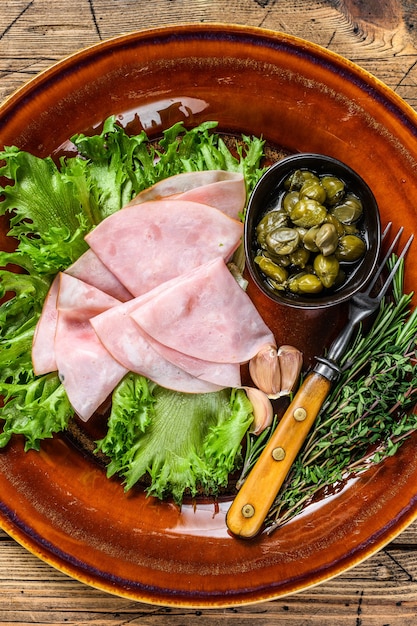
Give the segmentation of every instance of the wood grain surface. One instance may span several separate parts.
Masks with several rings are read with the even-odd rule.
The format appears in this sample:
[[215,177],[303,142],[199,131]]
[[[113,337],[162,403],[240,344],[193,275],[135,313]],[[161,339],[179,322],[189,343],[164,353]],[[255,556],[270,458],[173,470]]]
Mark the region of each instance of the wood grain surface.
[[[372,73],[417,109],[417,3],[412,0],[66,0],[0,0],[0,100],[4,98],[32,77],[63,57],[84,47],[126,32],[149,27],[188,22],[224,22],[259,26],[289,33],[319,44],[344,56]],[[324,626],[417,626],[417,526],[416,522],[379,553],[351,570],[306,592],[279,600],[239,608],[195,611],[151,606],[119,598],[86,586],[64,575],[36,558],[0,530],[0,624],[118,625],[129,624],[182,626],[187,623],[203,626],[225,625],[276,624]]]

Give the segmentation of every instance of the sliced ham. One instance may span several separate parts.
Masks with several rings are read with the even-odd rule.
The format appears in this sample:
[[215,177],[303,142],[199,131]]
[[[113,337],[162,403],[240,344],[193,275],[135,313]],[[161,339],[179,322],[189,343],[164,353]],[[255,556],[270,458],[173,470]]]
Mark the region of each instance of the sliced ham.
[[142,375],[160,385],[173,390],[189,393],[203,393],[217,391],[225,386],[224,382],[216,384],[196,377],[171,362],[156,351],[146,335],[130,316],[130,312],[137,306],[136,299],[131,301],[111,308],[90,320],[91,325],[102,343],[111,355],[128,370]]
[[160,291],[154,297],[135,309],[131,314],[134,321],[158,342],[168,347],[196,358],[219,363],[246,363],[267,343],[275,343],[273,335],[262,319],[249,297],[236,282],[222,259],[218,258],[201,266]]
[[35,375],[42,375],[57,370],[54,347],[57,319],[57,308],[56,308],[60,277],[57,274],[51,285],[45,300],[41,314],[36,326],[32,346],[32,362]]
[[[60,278],[58,274],[52,283],[44,303],[41,315],[36,327],[32,347],[32,362],[35,375],[42,375],[57,370],[54,347],[57,317],[57,300]],[[123,302],[133,297],[120,282],[104,265],[90,248],[74,263],[64,272],[93,286]]]
[[159,200],[163,198],[187,200],[209,205],[218,209],[233,218],[238,219],[245,206],[246,200],[246,189],[243,174],[218,170],[209,170],[200,172],[188,172],[179,174],[163,180],[138,194],[129,204],[137,204],[153,200]]
[[105,265],[134,296],[138,296],[149,291],[158,285],[220,256],[225,259],[229,259],[240,243],[244,225],[240,221],[232,219],[213,207],[195,202],[172,200],[160,200],[126,207],[108,217],[86,236],[86,241]]
[[132,298],[132,295],[109,270],[92,250],[88,249],[85,253],[78,258],[65,272],[93,286],[123,302]]
[[146,335],[148,341],[159,355],[173,364],[191,374],[195,377],[215,384],[222,388],[229,387],[241,387],[240,363],[219,363],[208,361],[193,357],[168,347],[158,342],[148,335]]
[[54,347],[58,373],[72,406],[81,419],[87,421],[91,416],[106,399],[128,370],[113,358],[100,342],[90,323],[90,318],[120,303],[117,299],[80,280],[61,272],[57,302],[58,315]]

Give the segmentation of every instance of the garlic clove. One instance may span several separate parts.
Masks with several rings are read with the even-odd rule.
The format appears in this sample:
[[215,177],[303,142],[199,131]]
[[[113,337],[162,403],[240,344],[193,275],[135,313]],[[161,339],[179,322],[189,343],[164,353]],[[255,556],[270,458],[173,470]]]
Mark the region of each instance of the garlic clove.
[[270,426],[273,420],[273,407],[267,395],[259,389],[251,387],[243,387],[246,393],[248,398],[252,405],[254,418],[250,428],[250,432],[256,435],[258,435],[269,426]]
[[281,375],[281,384],[280,395],[289,395],[294,389],[298,382],[303,363],[303,357],[301,352],[295,347],[288,345],[282,345],[277,352]]
[[254,384],[267,395],[272,397],[279,393],[281,388],[281,379],[280,364],[278,358],[278,352],[276,346],[272,344],[267,344],[249,361],[249,373]]

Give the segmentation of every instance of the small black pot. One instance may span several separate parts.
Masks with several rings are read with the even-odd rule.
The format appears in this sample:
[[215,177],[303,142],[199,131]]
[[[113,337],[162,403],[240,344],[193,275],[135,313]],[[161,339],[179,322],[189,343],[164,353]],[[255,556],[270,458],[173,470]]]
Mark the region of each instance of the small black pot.
[[[318,154],[302,153],[290,156],[271,166],[258,182],[249,200],[246,216],[244,238],[245,242],[246,266],[254,283],[269,299],[281,305],[306,309],[320,309],[337,305],[349,300],[354,294],[362,289],[374,271],[380,251],[381,243],[381,227],[378,207],[372,191],[362,178],[348,166],[334,158]],[[364,257],[356,263],[346,282],[339,288],[327,293],[323,292],[317,295],[301,295],[273,290],[268,284],[254,260],[257,251],[256,234],[256,227],[266,210],[283,189],[284,180],[296,169],[305,169],[313,171],[318,175],[328,174],[336,176],[343,180],[347,188],[361,199],[363,206],[363,214],[360,224],[360,230],[367,247]]]

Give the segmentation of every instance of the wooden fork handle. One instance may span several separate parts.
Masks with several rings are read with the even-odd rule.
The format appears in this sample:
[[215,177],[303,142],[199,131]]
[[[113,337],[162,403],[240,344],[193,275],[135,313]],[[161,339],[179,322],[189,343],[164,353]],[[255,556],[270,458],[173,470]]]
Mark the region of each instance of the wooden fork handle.
[[235,535],[247,538],[254,537],[260,530],[271,506],[313,424],[322,405],[330,390],[331,382],[319,373],[311,372],[305,379],[287,410],[284,414],[265,448],[237,494],[227,514],[226,522],[229,529]]

